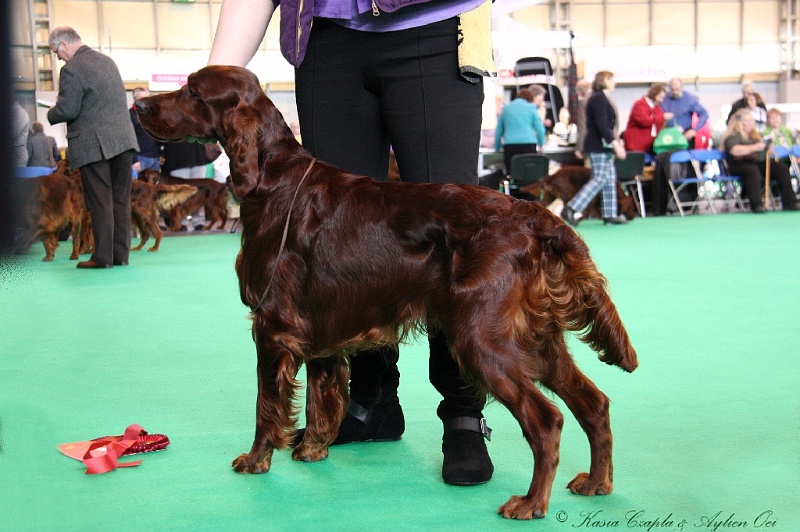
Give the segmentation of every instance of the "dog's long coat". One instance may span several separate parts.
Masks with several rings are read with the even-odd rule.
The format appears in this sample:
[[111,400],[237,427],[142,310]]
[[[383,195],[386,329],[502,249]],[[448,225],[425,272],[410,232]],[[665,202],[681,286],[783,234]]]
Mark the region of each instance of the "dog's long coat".
[[302,149],[252,73],[237,67],[212,66],[192,74],[181,90],[136,101],[141,123],[158,140],[177,140],[192,137],[220,140],[230,159],[234,190],[241,200],[242,248],[236,263],[242,301],[252,309],[253,332],[258,354],[258,392],[255,441],[250,451],[233,461],[235,471],[258,474],[269,470],[274,449],[287,448],[296,425],[296,375],[301,363],[307,363],[307,427],[303,441],[292,450],[294,459],[312,461],[325,458],[348,406],[348,368],[346,354],[370,345],[396,342],[417,327],[439,328],[445,335],[465,379],[506,406],[519,422],[534,455],[534,475],[527,495],[513,497],[498,509],[504,517],[526,519],[545,516],[558,461],[562,415],[534,384],[537,380],[564,400],[588,435],[591,449],[591,471],[577,475],[567,486],[576,494],[608,494],[612,488],[611,436],[607,397],[578,370],[566,348],[564,331],[582,331],[582,337],[605,362],[632,372],[637,366],[637,356],[584,243],[569,227],[542,207],[475,186],[434,185],[382,182],[347,173],[317,160]]

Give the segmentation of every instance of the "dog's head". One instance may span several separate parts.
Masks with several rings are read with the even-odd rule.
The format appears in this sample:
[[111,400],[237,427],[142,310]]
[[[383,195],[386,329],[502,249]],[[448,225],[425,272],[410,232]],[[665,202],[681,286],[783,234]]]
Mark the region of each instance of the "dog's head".
[[236,195],[244,197],[257,186],[260,172],[260,164],[276,157],[287,143],[298,144],[280,113],[263,91],[256,76],[244,68],[215,65],[206,67],[190,75],[185,85],[179,90],[137,100],[135,105],[142,125],[155,139],[163,141],[199,140],[206,141],[220,141],[230,159],[231,177]]

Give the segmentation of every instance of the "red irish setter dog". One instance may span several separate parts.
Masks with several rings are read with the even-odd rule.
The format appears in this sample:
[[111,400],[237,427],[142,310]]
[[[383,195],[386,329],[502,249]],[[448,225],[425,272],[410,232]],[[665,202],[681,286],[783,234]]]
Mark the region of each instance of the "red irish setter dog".
[[137,251],[142,249],[152,234],[155,240],[154,244],[146,251],[157,252],[164,234],[158,224],[159,216],[159,209],[171,210],[196,194],[197,188],[186,184],[174,185],[158,185],[139,180],[133,180],[131,194],[131,222],[138,228],[140,239],[139,245],[131,248],[131,251]]
[[41,261],[52,262],[58,243],[58,232],[69,225],[72,238],[72,247],[71,260],[77,260],[82,252],[82,243],[87,247],[93,246],[88,213],[85,207],[80,176],[76,174],[71,177],[56,173],[33,178],[16,180],[22,197],[22,222],[25,227],[25,232],[21,239],[16,253],[26,253],[34,241],[42,240],[46,254]]
[[212,179],[187,179],[166,175],[151,169],[146,169],[139,173],[138,179],[154,185],[184,186],[188,185],[194,187],[196,192],[188,198],[169,207],[162,207],[162,211],[169,217],[171,223],[167,230],[180,232],[183,219],[187,216],[203,208],[206,223],[202,230],[211,230],[219,221],[219,229],[223,229],[227,221],[227,189],[225,185]]
[[540,205],[518,200],[483,187],[382,182],[345,172],[313,158],[299,144],[253,73],[238,67],[209,66],[191,75],[181,90],[136,101],[141,123],[154,137],[167,142],[191,137],[219,140],[229,156],[235,193],[241,198],[242,248],[236,262],[242,302],[252,309],[253,337],[257,347],[258,393],[255,438],[251,450],[232,461],[236,472],[262,474],[270,469],[274,449],[287,448],[293,438],[297,416],[298,368],[307,364],[307,426],[303,440],[292,450],[294,460],[313,461],[325,459],[348,405],[348,354],[373,345],[399,342],[415,330],[437,328],[444,333],[465,379],[507,407],[518,421],[534,455],[534,475],[527,495],[513,497],[498,509],[505,518],[540,518],[546,514],[559,455],[562,414],[534,383],[539,382],[563,399],[588,435],[591,452],[590,473],[580,473],[567,485],[572,492],[586,495],[607,494],[612,490],[612,445],[608,398],[578,369],[565,345],[565,331],[578,331],[604,362],[632,372],[637,366],[637,355],[584,242],[564,223]]

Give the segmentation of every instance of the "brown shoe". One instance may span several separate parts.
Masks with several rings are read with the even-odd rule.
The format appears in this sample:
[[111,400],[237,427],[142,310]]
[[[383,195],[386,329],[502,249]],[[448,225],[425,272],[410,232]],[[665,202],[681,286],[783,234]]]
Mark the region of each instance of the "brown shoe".
[[77,269],[97,269],[110,268],[113,266],[110,264],[104,264],[98,263],[93,260],[85,261],[77,263]]

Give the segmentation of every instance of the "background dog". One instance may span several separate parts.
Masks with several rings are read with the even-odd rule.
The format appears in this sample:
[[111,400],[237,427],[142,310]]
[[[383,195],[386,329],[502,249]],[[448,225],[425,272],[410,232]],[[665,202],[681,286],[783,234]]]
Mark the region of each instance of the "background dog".
[[81,252],[82,236],[88,232],[84,226],[88,216],[84,203],[80,178],[70,177],[62,174],[54,173],[48,175],[27,179],[19,179],[17,183],[21,189],[21,222],[24,228],[17,251],[18,254],[26,253],[35,241],[42,240],[46,253],[42,261],[49,262],[53,260],[58,243],[58,232],[69,225],[72,238],[72,247],[71,260],[77,260]]
[[[564,166],[553,174],[521,189],[522,192],[541,199],[542,204],[548,206],[557,200],[561,200],[566,205],[591,178],[591,169],[581,166]],[[626,194],[619,183],[616,183],[619,213],[624,214],[629,221],[640,214],[639,213],[633,198]],[[601,194],[598,194],[587,207],[584,213],[584,217],[590,217],[601,218]]]
[[221,230],[227,222],[227,194],[225,185],[212,179],[188,179],[178,178],[162,174],[151,169],[146,169],[139,173],[138,179],[154,185],[188,185],[196,188],[196,192],[183,202],[179,203],[168,209],[162,209],[162,213],[170,220],[169,231],[180,231],[182,222],[185,217],[203,208],[206,222],[202,230],[210,230],[218,223]]
[[236,262],[242,302],[251,308],[258,361],[258,390],[255,438],[251,450],[232,461],[236,472],[262,474],[270,469],[274,450],[288,447],[296,428],[297,371],[302,363],[307,365],[306,431],[291,455],[298,461],[324,460],[348,406],[348,354],[372,345],[394,344],[420,328],[443,333],[466,381],[507,407],[518,421],[534,456],[534,474],[526,496],[513,496],[497,510],[503,517],[525,519],[545,516],[557,467],[563,415],[535,384],[537,380],[564,400],[588,436],[591,452],[590,472],[578,474],[567,487],[583,495],[608,494],[612,489],[612,446],[607,397],[578,369],[566,347],[565,331],[578,331],[604,362],[633,372],[638,358],[584,242],[573,230],[539,204],[518,200],[480,186],[415,184],[375,180],[345,172],[315,159],[303,150],[254,75],[241,67],[209,66],[191,75],[181,90],[136,100],[140,123],[159,141],[177,141],[189,136],[221,141],[231,162],[231,176],[236,195],[242,198],[242,248]]
[[132,180],[131,211],[132,223],[139,229],[140,243],[136,246],[131,248],[131,251],[141,250],[151,235],[156,239],[154,245],[148,249],[149,253],[158,251],[163,234],[158,224],[159,216],[159,209],[169,211],[174,209],[189,198],[196,194],[198,188],[188,185],[154,185],[142,180]]

